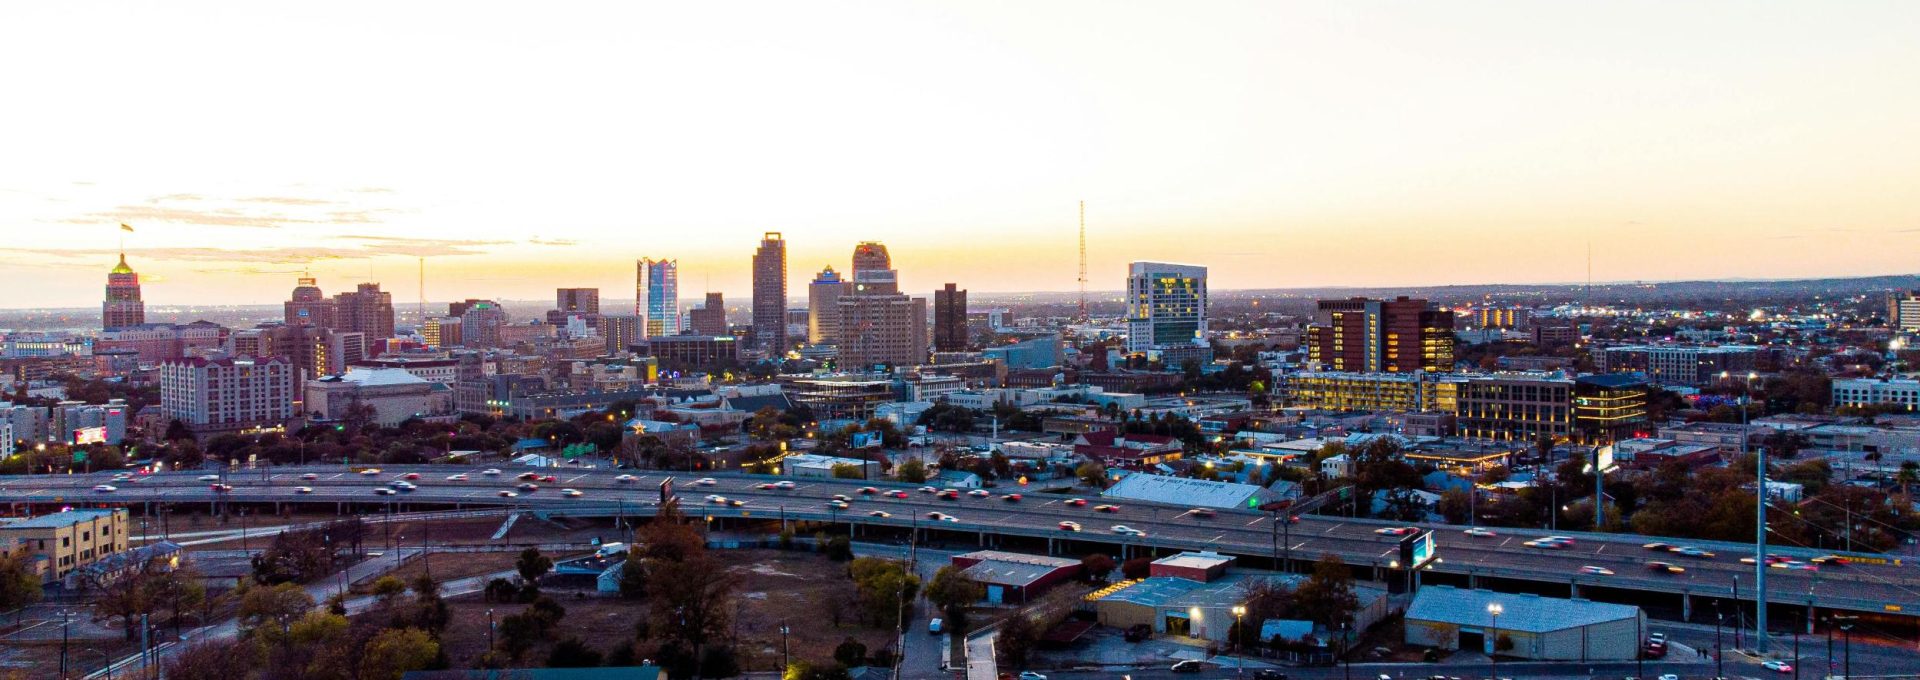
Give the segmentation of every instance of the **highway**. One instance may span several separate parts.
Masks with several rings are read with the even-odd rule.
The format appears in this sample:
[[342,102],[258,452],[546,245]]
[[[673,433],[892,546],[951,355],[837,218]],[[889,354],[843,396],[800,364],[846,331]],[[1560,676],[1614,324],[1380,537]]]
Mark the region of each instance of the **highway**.
[[[651,515],[656,509],[660,482],[672,476],[685,513],[694,517],[829,520],[857,526],[880,526],[972,534],[978,545],[993,547],[1012,537],[1046,539],[1049,548],[1071,556],[1091,551],[1093,545],[1118,546],[1123,556],[1145,548],[1204,549],[1264,559],[1275,553],[1274,516],[1249,510],[1220,510],[1210,518],[1173,505],[1087,496],[1085,506],[1069,505],[1069,497],[1002,487],[983,499],[962,491],[956,500],[944,500],[908,484],[800,477],[789,490],[757,488],[784,478],[714,473],[714,486],[695,485],[700,474],[633,470],[634,481],[617,481],[622,471],[503,467],[499,476],[486,476],[478,466],[391,466],[371,477],[337,466],[235,471],[225,477],[232,490],[216,493],[197,471],[148,475],[133,483],[111,483],[109,474],[0,477],[0,502],[37,504],[242,502],[255,503],[357,504],[359,513],[378,506],[508,506],[537,512],[580,516]],[[1752,553],[1752,545],[1690,541],[1629,535],[1571,534],[1575,543],[1559,551],[1522,545],[1549,532],[1502,528],[1492,537],[1467,536],[1458,526],[1432,525],[1438,549],[1426,571],[1481,577],[1726,598],[1739,586],[1741,599],[1750,601],[1753,567],[1737,560]],[[1920,612],[1920,577],[1912,564],[1854,564],[1811,571],[1770,570],[1768,580],[1770,602],[1865,612]],[[1330,552],[1357,566],[1384,568],[1398,556],[1399,537],[1376,534],[1377,529],[1398,525],[1381,521],[1308,515],[1287,529],[1283,552],[1300,564]],[[1642,548],[1653,541],[1690,544],[1719,554],[1711,558],[1691,558]],[[532,492],[519,492],[515,475],[529,471],[560,476]],[[374,493],[408,472],[418,474],[417,489],[383,496]],[[1645,564],[1656,559],[1684,567],[1682,574],[1657,573]],[[1820,552],[1779,547],[1770,551],[1804,559]],[[853,499],[845,511],[826,507],[835,494]],[[869,485],[881,492],[904,491],[905,498],[859,492]],[[1142,531],[1144,537],[1114,533],[1115,524]],[[1612,575],[1580,573],[1587,565],[1612,570]],[[102,482],[120,487],[111,493],[90,490]],[[1079,522],[1081,532],[1062,530],[1061,521]],[[741,504],[706,502],[711,493]],[[929,520],[934,511],[953,517],[951,522]],[[563,487],[580,491],[578,498],[560,495]],[[1119,505],[1113,512],[1097,512],[1096,505]],[[1005,493],[1024,493],[1019,502],[1005,500]],[[466,480],[446,479],[462,472]]]

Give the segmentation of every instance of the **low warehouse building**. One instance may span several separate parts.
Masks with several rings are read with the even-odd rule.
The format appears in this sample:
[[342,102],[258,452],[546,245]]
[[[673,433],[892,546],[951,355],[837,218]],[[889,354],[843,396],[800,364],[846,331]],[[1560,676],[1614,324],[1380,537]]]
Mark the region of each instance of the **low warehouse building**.
[[1051,586],[1077,577],[1082,570],[1081,561],[1073,559],[1013,553],[989,550],[957,555],[952,558],[952,565],[963,570],[965,575],[986,587],[986,601],[995,604],[1025,602],[1039,595]]
[[1101,494],[1106,498],[1146,501],[1198,507],[1222,509],[1252,509],[1281,498],[1273,491],[1257,485],[1214,481],[1141,473],[1134,473],[1126,475]]
[[[1228,573],[1210,582],[1202,582],[1182,577],[1159,576],[1116,584],[1088,596],[1093,601],[1098,621],[1103,625],[1123,629],[1146,624],[1155,634],[1184,636],[1225,642],[1234,623],[1233,607],[1246,605],[1250,586],[1262,578],[1292,590],[1305,580],[1305,576]],[[1360,605],[1354,616],[1355,629],[1364,630],[1388,615],[1387,594],[1382,590],[1361,586],[1354,589]]]
[[1644,612],[1635,606],[1487,591],[1458,589],[1446,586],[1423,586],[1405,613],[1405,643],[1451,650],[1466,649],[1491,653],[1501,637],[1511,642],[1499,651],[1499,655],[1536,660],[1629,660],[1635,658],[1645,626]]
[[1232,557],[1213,552],[1184,552],[1155,560],[1151,563],[1149,575],[1155,577],[1166,577],[1181,578],[1201,582],[1208,582],[1224,574],[1227,568],[1233,561]]

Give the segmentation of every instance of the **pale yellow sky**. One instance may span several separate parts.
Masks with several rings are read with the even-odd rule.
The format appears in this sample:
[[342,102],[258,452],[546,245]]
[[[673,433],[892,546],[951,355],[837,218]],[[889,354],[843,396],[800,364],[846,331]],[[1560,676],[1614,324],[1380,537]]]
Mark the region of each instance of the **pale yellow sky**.
[[428,297],[548,298],[554,286],[601,286],[605,297],[629,296],[635,257],[679,257],[686,297],[711,287],[745,299],[750,254],[763,230],[786,233],[793,295],[825,263],[843,269],[857,240],[886,241],[908,289],[927,292],[948,280],[979,292],[1075,288],[1075,201],[1087,200],[1091,287],[1116,290],[1131,259],[1184,261],[1211,266],[1214,288],[1581,280],[1589,240],[1601,280],[1856,275],[1917,272],[1920,223],[1920,3],[1104,2],[821,3],[153,2],[11,3],[0,11],[0,307],[95,305],[122,220],[137,226],[127,245],[151,304],[262,303],[285,299],[296,271],[310,266],[330,293],[372,276],[405,301],[416,298],[414,256],[429,256]]

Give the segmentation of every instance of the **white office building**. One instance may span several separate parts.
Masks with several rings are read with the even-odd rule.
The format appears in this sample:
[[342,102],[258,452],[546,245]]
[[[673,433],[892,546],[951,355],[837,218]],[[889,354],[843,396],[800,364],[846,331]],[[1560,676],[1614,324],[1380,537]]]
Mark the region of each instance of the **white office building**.
[[1128,324],[1128,352],[1142,352],[1186,346],[1205,345],[1207,328],[1207,269],[1202,266],[1149,262],[1135,262],[1130,265],[1127,286]]

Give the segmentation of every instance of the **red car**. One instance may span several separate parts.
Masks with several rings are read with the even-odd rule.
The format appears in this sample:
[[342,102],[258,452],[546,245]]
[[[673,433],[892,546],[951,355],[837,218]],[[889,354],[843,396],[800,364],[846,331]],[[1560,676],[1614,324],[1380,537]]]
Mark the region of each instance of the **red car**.
[[548,483],[555,483],[558,481],[557,476],[552,475],[548,475],[541,478],[540,477],[540,481]]
[[232,486],[230,485],[218,483],[210,484],[211,489],[216,492],[228,492],[232,490]]
[[863,487],[858,490],[858,493],[865,495],[870,495],[878,493],[878,489],[873,487]]
[[944,500],[957,500],[959,496],[958,492],[953,490],[947,490],[939,493],[938,497]]
[[1008,502],[1019,502],[1022,498],[1021,494],[1016,493],[1003,496],[1003,499]]
[[1075,498],[1065,501],[1065,505],[1076,507],[1082,507],[1086,506],[1088,502],[1084,499],[1078,498]]
[[418,473],[406,473],[400,478],[407,480],[417,480],[422,476]]
[[888,496],[898,499],[905,499],[910,496],[907,492],[900,490],[894,490],[887,493]]
[[1115,505],[1104,505],[1095,506],[1093,510],[1098,512],[1113,513],[1117,513],[1120,509],[1120,507]]

